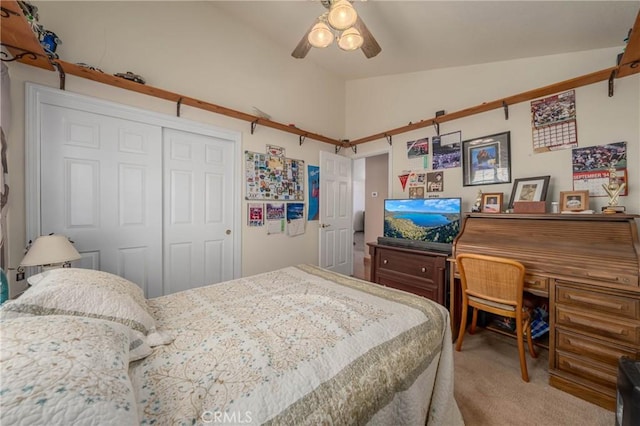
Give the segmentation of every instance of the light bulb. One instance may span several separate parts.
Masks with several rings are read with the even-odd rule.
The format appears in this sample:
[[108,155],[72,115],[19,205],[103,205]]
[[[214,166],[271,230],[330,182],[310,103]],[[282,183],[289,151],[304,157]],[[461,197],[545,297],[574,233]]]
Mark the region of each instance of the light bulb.
[[352,27],[345,30],[339,38],[338,45],[342,50],[349,51],[355,50],[361,47],[363,43],[363,38],[357,29]]
[[328,15],[328,22],[334,29],[342,31],[354,25],[357,19],[357,14],[351,3],[347,0],[337,0],[331,6]]
[[322,22],[318,22],[318,23],[314,25],[312,29],[308,35],[308,40],[310,44],[314,47],[318,48],[322,48],[326,47],[332,43],[334,39],[334,35],[326,24]]

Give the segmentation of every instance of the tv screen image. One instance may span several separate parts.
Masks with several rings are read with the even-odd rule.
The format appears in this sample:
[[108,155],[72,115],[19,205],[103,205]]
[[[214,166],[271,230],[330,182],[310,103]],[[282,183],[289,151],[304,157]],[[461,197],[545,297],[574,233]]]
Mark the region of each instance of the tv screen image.
[[401,240],[451,245],[458,234],[460,229],[461,211],[461,198],[430,198],[426,199],[386,199],[384,203],[384,237]]

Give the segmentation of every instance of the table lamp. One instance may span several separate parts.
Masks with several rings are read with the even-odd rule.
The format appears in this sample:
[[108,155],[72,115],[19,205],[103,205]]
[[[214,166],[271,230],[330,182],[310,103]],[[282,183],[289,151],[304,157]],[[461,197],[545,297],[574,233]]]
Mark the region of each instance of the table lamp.
[[57,234],[38,237],[35,242],[31,245],[20,264],[20,267],[35,266],[41,266],[43,270],[53,269],[63,267],[69,267],[71,261],[80,259],[81,255],[77,251],[66,236]]

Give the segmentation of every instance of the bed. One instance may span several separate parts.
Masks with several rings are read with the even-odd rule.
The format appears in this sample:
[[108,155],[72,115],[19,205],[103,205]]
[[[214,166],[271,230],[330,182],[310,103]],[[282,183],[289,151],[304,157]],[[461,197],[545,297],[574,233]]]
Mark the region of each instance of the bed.
[[38,424],[55,419],[67,424],[283,424],[287,425],[320,424],[464,424],[453,396],[453,360],[450,328],[447,309],[426,299],[307,265],[299,265],[147,300],[137,286],[119,277],[104,272],[70,268],[48,271],[30,278],[31,287],[18,299],[5,303],[0,310],[2,382],[0,386],[0,424]]

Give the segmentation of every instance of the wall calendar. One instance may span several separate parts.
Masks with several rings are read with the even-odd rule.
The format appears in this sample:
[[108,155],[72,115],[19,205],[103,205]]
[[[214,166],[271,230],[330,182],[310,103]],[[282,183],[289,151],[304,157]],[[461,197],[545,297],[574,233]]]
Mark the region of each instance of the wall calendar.
[[245,179],[246,185],[245,200],[263,200],[304,201],[304,161],[286,158],[281,156],[245,151]]

